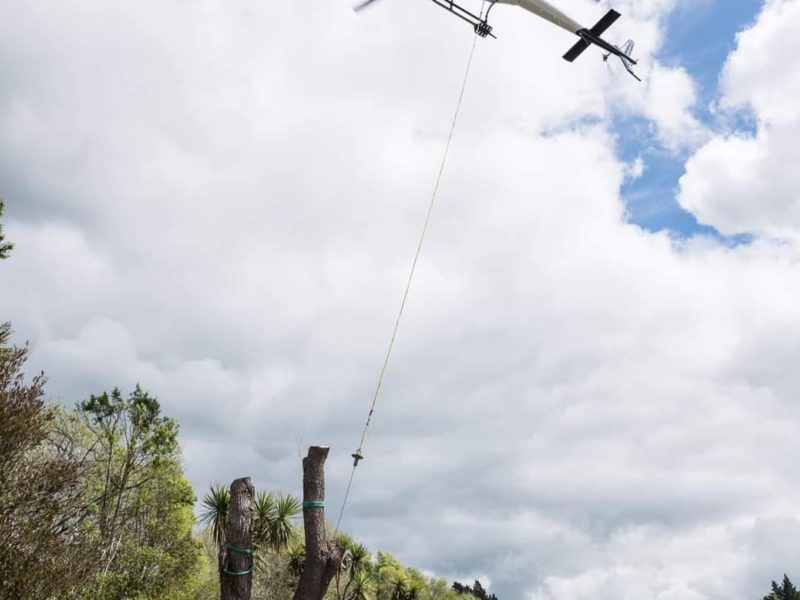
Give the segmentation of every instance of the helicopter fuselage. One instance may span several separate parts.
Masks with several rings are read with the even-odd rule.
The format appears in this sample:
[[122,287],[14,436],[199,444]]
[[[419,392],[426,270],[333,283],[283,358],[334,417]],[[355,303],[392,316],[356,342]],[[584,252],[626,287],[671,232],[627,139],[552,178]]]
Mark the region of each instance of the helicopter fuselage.
[[[546,0],[489,0],[490,6],[485,15],[483,10],[476,14],[460,5],[454,0],[432,0],[432,2],[472,25],[476,34],[482,37],[495,37],[492,26],[488,23],[489,15],[495,4],[516,5],[580,38],[562,57],[569,62],[573,62],[592,45],[599,47],[607,53],[604,57],[606,61],[610,55],[619,57],[630,74],[639,80],[631,68],[638,62],[630,56],[634,44],[630,42],[621,48],[605,40],[601,35],[620,17],[620,13],[611,9],[591,27],[587,28],[579,23]],[[365,0],[357,7],[358,11],[376,0]]]
[[497,4],[506,4],[517,5],[526,10],[574,34],[585,28],[560,10],[545,0],[497,0]]

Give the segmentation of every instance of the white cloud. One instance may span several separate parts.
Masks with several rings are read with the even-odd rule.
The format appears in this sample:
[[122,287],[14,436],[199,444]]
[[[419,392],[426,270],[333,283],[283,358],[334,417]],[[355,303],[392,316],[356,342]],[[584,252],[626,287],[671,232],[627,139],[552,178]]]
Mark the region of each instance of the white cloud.
[[665,0],[661,2],[615,2],[613,6],[623,14],[623,18],[614,25],[607,35],[608,39],[621,46],[625,39],[633,39],[635,43],[633,57],[639,61],[634,69],[643,81],[637,82],[631,79],[616,59],[612,58],[608,60],[609,74],[604,83],[609,90],[612,104],[625,116],[637,115],[646,119],[655,138],[669,151],[676,154],[695,149],[707,139],[709,134],[706,127],[694,114],[697,108],[697,92],[695,83],[683,66],[672,64],[667,65],[654,58],[664,40],[665,18],[682,3],[675,0]]
[[627,165],[625,174],[626,180],[630,181],[634,181],[642,177],[644,173],[646,168],[645,163],[641,156],[638,156],[634,161]]
[[800,18],[800,3],[796,0],[769,0],[753,27],[739,34],[737,48],[728,59],[721,80],[722,96],[719,107],[723,111],[751,111],[758,130],[753,134],[733,131],[716,136],[687,163],[687,171],[681,182],[680,203],[702,222],[712,225],[725,234],[748,233],[797,242],[800,229],[800,173],[796,167],[795,149],[800,130],[800,119],[796,99],[800,93],[800,74],[791,65],[791,58],[800,52],[796,28]]
[[647,76],[647,90],[643,98],[642,114],[656,124],[659,139],[668,149],[677,150],[695,147],[704,141],[708,135],[706,129],[692,113],[697,101],[695,84],[683,67],[666,67],[656,62]]
[[[260,486],[298,490],[297,441],[330,443],[329,503],[337,506],[394,318],[469,49],[470,32],[429,3],[387,2],[356,20],[345,3],[150,2],[112,6],[91,0],[38,7],[0,0],[0,124],[0,166],[15,254],[0,266],[0,310],[32,344],[32,366],[48,370],[51,393],[69,403],[104,388],[141,381],[181,423],[188,472],[197,487],[250,472]],[[800,494],[794,471],[797,375],[793,366],[800,323],[800,280],[794,250],[764,241],[732,250],[706,238],[679,243],[626,224],[618,187],[632,172],[613,155],[614,138],[605,121],[618,98],[597,55],[568,67],[559,57],[572,38],[511,6],[495,8],[498,41],[480,42],[445,178],[344,526],[375,549],[385,549],[428,571],[464,578],[486,573],[500,598],[743,598],[763,589],[776,563],[750,563],[762,523],[794,523]],[[666,136],[682,144],[693,97],[685,74],[653,67],[676,105],[649,114]],[[643,65],[658,42],[661,21],[672,3],[644,2],[625,5],[644,30]],[[586,22],[603,9],[573,0],[568,8]]]

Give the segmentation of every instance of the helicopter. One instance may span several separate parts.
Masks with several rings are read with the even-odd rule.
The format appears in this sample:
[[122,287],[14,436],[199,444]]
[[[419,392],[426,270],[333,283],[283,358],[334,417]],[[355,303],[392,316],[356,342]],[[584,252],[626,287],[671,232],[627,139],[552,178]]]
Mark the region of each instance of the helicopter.
[[[613,55],[619,58],[628,72],[639,81],[642,80],[634,73],[633,68],[638,62],[630,56],[635,44],[630,40],[621,47],[612,44],[602,38],[602,34],[622,16],[612,8],[596,23],[590,28],[585,27],[545,0],[488,0],[489,7],[484,17],[477,15],[451,0],[430,0],[435,4],[473,26],[475,33],[481,37],[496,37],[493,33],[493,28],[488,22],[489,14],[496,4],[514,4],[581,38],[563,55],[564,61],[573,62],[591,45],[595,45],[606,51],[602,59],[607,62],[608,58]],[[354,11],[359,12],[377,0],[365,0],[354,7]]]

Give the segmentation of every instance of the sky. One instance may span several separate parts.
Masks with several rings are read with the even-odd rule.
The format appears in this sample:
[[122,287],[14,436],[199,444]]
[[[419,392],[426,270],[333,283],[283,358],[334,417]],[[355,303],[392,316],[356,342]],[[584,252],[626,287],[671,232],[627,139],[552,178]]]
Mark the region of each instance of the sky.
[[[427,573],[460,580],[479,578],[503,600],[748,600],[762,597],[784,572],[800,581],[800,477],[796,466],[800,335],[800,177],[794,156],[800,132],[800,72],[791,61],[800,54],[800,0],[617,0],[622,16],[607,35],[615,43],[634,38],[641,85],[594,49],[570,66],[560,58],[575,38],[514,6],[496,6],[491,15],[498,40],[479,40],[446,170],[387,376],[342,525],[373,551],[386,550]],[[13,321],[17,343],[30,342],[29,371],[46,370],[50,398],[68,405],[115,386],[129,391],[139,381],[180,424],[186,472],[199,494],[211,483],[250,474],[258,488],[300,493],[300,456],[310,444],[331,445],[327,474],[329,516],[338,510],[401,297],[473,40],[469,28],[425,0],[386,0],[357,17],[345,0],[143,0],[136,2],[0,0],[0,189],[13,256],[0,265],[0,318]],[[560,0],[558,6],[590,26],[609,6],[584,0]]]

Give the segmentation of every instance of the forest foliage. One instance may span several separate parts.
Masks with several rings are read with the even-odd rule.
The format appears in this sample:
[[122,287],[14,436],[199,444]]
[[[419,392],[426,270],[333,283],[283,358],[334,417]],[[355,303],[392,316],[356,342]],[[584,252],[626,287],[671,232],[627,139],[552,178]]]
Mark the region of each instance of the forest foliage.
[[788,576],[784,574],[783,581],[779,584],[773,580],[772,585],[772,592],[763,598],[763,600],[800,600],[800,593],[790,580]]
[[6,241],[5,236],[3,230],[2,218],[4,209],[4,202],[0,197],[0,260],[7,258],[13,248],[13,243]]
[[[227,486],[213,484],[202,498],[197,520],[194,511],[196,495],[183,473],[177,423],[162,414],[159,401],[138,385],[126,395],[119,388],[93,395],[70,408],[46,403],[43,373],[26,380],[23,369],[28,350],[10,345],[11,327],[7,323],[0,326],[0,514],[7,535],[0,536],[0,598],[19,600],[37,599],[112,600],[120,599],[211,600],[219,597],[219,551],[224,543],[224,526],[230,498]],[[253,600],[278,600],[291,598],[304,564],[304,550],[299,519],[303,507],[297,496],[261,490],[256,495],[253,545],[256,551]],[[370,553],[364,545],[340,532],[339,539],[348,549],[346,561],[327,594],[331,600],[454,600],[463,596],[443,579],[432,578],[404,565],[388,552]]]

